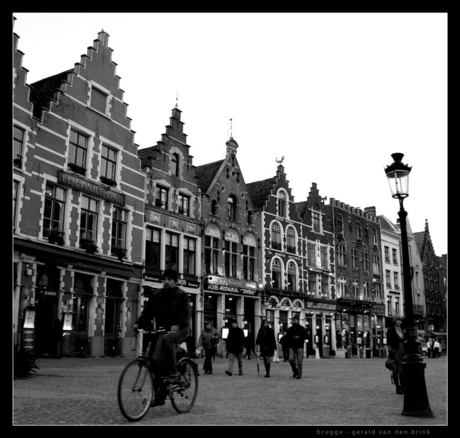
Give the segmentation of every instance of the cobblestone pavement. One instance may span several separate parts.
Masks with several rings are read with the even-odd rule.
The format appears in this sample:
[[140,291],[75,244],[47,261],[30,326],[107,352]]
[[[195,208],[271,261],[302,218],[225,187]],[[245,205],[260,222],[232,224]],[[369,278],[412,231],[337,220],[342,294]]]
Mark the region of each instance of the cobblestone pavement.
[[40,359],[36,361],[39,368],[33,377],[13,381],[12,425],[302,425],[327,427],[353,426],[362,428],[389,426],[405,426],[419,428],[447,425],[447,364],[444,356],[439,359],[426,359],[425,377],[429,401],[434,417],[430,418],[411,417],[402,415],[404,396],[395,394],[395,386],[391,384],[389,373],[384,366],[384,359],[304,359],[303,378],[298,380],[293,379],[290,363],[271,364],[271,378],[264,378],[264,366],[260,363],[260,375],[257,374],[255,358],[243,362],[243,376],[225,374],[227,359],[217,357],[213,364],[213,375],[204,375],[202,371],[203,359],[196,359],[200,371],[198,399],[190,413],[179,414],[173,409],[169,401],[163,406],[150,409],[146,416],[138,423],[131,423],[125,420],[118,409],[116,393],[118,379],[123,368],[131,359],[125,358],[84,358]]

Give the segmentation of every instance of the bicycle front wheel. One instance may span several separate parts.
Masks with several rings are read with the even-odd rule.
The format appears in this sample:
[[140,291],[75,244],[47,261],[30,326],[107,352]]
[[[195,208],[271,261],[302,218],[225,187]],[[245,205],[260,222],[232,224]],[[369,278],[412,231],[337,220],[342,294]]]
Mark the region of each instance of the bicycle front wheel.
[[197,397],[198,391],[198,374],[195,363],[186,358],[179,361],[178,367],[180,374],[180,379],[178,383],[171,384],[169,388],[169,392],[171,403],[175,410],[179,413],[185,413],[191,410]]
[[119,407],[124,417],[130,421],[139,421],[148,411],[154,395],[154,388],[152,375],[145,360],[135,359],[126,366],[121,375],[118,384],[118,389],[117,394]]

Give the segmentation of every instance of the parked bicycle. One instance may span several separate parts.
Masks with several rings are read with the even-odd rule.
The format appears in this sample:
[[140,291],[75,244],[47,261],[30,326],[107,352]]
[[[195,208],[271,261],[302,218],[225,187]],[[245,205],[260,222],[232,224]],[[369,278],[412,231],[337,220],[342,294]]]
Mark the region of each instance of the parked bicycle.
[[[155,377],[151,360],[154,346],[149,341],[146,351],[140,354],[139,357],[128,363],[122,372],[119,380],[117,393],[120,410],[124,417],[130,421],[138,421],[146,415],[152,403],[157,391],[164,390],[169,398],[174,409],[179,413],[185,413],[191,410],[196,400],[198,392],[198,373],[196,364],[192,358],[192,354],[180,347],[176,348],[177,365],[180,376],[174,383],[168,383],[166,377],[158,379],[163,387],[154,388]],[[167,330],[161,329],[154,331],[139,330],[141,333],[154,335],[154,341],[164,334]]]

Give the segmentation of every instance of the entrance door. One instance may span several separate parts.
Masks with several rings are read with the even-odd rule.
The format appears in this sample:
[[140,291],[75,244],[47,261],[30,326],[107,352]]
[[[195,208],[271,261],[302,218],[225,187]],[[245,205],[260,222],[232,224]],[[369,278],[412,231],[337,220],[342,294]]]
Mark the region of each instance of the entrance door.
[[74,296],[73,305],[73,313],[72,342],[72,348],[76,354],[80,354],[84,355],[89,354],[88,347],[88,310],[91,296],[82,294]]
[[57,297],[53,296],[43,295],[43,290],[39,295],[36,305],[35,334],[36,334],[35,341],[36,357],[42,357],[45,355],[54,355],[53,335],[53,323],[55,318],[57,317],[58,301]]

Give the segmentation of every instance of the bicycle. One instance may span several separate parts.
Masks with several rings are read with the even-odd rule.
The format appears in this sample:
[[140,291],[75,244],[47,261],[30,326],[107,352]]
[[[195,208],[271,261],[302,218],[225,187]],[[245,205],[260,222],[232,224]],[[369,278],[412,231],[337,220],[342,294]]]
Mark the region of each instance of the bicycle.
[[[146,415],[157,392],[164,389],[174,409],[179,413],[185,413],[191,410],[196,400],[198,392],[198,373],[196,364],[192,358],[193,353],[189,353],[180,347],[176,348],[177,366],[180,374],[177,380],[172,383],[166,382],[167,377],[162,377],[158,388],[154,389],[154,372],[150,359],[150,355],[153,351],[151,342],[149,342],[145,353],[141,353],[138,357],[126,365],[120,376],[118,384],[117,395],[119,407],[124,417],[130,421],[138,421]],[[145,334],[151,334],[160,337],[167,331],[163,329],[153,331],[141,331]]]

